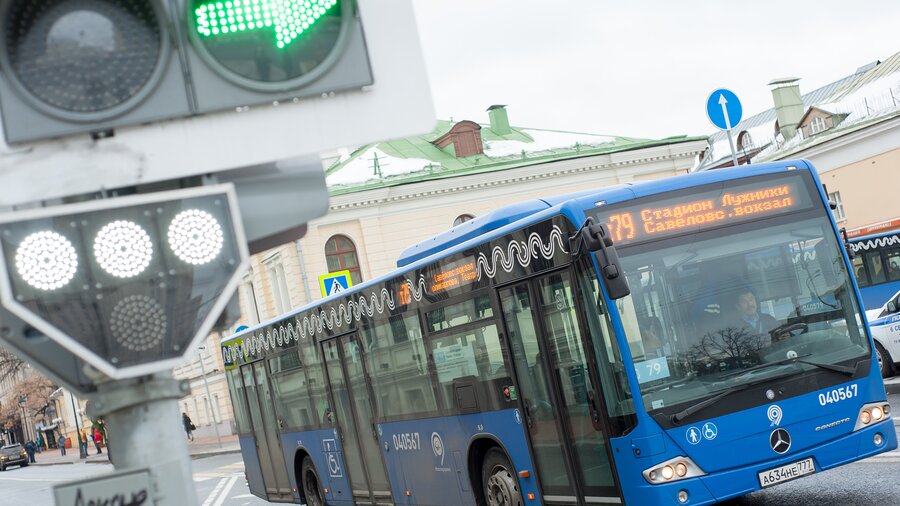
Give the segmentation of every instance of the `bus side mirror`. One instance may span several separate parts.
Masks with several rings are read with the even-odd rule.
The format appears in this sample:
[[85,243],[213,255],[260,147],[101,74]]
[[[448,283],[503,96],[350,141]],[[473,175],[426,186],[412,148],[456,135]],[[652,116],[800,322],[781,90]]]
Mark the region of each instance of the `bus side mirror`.
[[609,233],[604,224],[594,224],[589,216],[577,234],[570,239],[570,248],[574,255],[578,255],[584,250],[595,253],[600,270],[600,278],[606,288],[609,299],[616,300],[622,298],[630,294],[630,289],[616,250]]

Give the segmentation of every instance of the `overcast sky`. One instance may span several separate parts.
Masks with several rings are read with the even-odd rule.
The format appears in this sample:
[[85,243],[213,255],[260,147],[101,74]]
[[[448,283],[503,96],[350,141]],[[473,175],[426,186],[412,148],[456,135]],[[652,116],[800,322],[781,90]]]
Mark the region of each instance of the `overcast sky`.
[[438,118],[487,122],[486,108],[492,104],[507,104],[512,125],[637,137],[658,138],[679,134],[706,135],[714,131],[705,114],[705,99],[716,87],[730,88],[742,100],[746,116],[773,106],[767,83],[775,77],[798,76],[803,93],[850,74],[862,65],[900,52],[900,0],[857,1],[839,0],[809,1],[712,1],[665,0],[612,2],[599,0],[414,0],[424,54]]

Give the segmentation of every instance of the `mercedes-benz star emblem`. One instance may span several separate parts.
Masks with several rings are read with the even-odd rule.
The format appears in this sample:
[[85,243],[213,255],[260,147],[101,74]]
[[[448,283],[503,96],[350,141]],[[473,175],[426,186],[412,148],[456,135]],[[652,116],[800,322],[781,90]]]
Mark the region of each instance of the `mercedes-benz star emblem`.
[[770,436],[770,443],[772,450],[779,454],[784,454],[791,448],[791,437],[787,430],[780,428],[773,431]]

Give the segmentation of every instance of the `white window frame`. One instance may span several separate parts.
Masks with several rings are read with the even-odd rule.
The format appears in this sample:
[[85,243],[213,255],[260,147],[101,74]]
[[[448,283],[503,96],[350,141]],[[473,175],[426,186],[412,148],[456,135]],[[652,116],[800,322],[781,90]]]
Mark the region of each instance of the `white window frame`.
[[275,254],[265,259],[264,263],[269,279],[269,285],[275,306],[276,315],[284,314],[292,308],[286,277],[283,264],[279,255]]
[[816,134],[821,132],[827,130],[827,124],[825,121],[825,119],[819,116],[815,116],[812,120],[810,124],[810,134]]
[[240,286],[240,300],[247,306],[241,310],[246,310],[245,315],[250,325],[255,325],[260,323],[260,315],[259,306],[255,291],[251,277],[247,275]]
[[846,214],[845,216],[843,205],[839,191],[835,191],[828,194],[828,199],[836,204],[836,208],[832,210],[833,215],[836,221],[840,222],[846,220]]

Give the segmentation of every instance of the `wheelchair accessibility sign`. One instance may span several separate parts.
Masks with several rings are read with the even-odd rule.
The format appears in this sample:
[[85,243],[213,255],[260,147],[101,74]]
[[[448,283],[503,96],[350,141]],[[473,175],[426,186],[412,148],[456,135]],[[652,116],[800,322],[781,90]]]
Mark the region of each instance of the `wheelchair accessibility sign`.
[[352,278],[349,270],[344,270],[342,271],[338,271],[319,276],[319,283],[321,291],[323,297],[325,297],[348,290],[352,285]]

